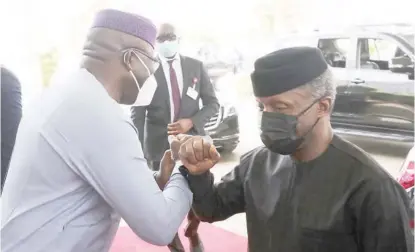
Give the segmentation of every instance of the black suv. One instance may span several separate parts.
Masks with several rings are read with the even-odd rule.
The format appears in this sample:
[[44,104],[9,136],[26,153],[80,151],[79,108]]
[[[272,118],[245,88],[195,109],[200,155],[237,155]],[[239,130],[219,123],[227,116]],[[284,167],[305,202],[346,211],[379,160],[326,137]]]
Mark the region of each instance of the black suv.
[[215,62],[213,63],[204,64],[207,70],[216,91],[216,94],[219,100],[220,105],[219,112],[211,118],[209,122],[205,126],[205,130],[212,138],[217,149],[222,152],[229,153],[233,151],[237,146],[239,142],[239,129],[238,114],[234,104],[229,98],[226,92],[218,86],[218,81],[224,76],[234,71],[234,66],[221,62]]

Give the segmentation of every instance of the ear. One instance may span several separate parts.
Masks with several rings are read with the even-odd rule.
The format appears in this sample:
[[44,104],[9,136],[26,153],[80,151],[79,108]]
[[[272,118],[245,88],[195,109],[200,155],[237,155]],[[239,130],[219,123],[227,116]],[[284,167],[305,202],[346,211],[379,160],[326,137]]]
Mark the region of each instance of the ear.
[[128,70],[132,70],[131,61],[132,63],[132,52],[128,50],[128,51],[125,52],[123,56],[123,63],[127,68]]
[[331,98],[327,97],[323,98],[318,102],[318,116],[321,117],[330,115],[332,110],[333,102]]

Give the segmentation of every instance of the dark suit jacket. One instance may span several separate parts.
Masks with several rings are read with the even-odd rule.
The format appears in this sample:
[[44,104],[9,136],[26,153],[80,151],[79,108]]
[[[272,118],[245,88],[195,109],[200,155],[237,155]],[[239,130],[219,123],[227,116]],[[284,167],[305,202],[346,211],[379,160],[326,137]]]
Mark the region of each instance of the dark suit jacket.
[[8,170],[9,164],[14,146],[18,127],[22,116],[21,93],[21,87],[20,83],[14,74],[5,68],[1,66],[1,135],[1,188],[3,188],[4,183]]
[[[155,76],[158,86],[150,105],[146,107],[132,107],[131,111],[132,119],[139,133],[139,137],[142,144],[146,159],[152,161],[160,161],[164,153],[169,147],[167,139],[167,125],[171,122],[170,107],[170,97],[164,72],[161,65],[155,72]],[[180,56],[183,75],[183,84],[181,105],[179,119],[188,118],[193,121],[194,126],[187,134],[201,135],[205,135],[204,125],[209,121],[212,116],[218,112],[219,104],[215,91],[208,75],[201,62],[195,59],[188,57]],[[192,85],[195,77],[198,81],[195,86],[195,88],[199,94],[196,101],[187,95],[188,88]],[[199,110],[199,100],[202,99],[203,108]]]

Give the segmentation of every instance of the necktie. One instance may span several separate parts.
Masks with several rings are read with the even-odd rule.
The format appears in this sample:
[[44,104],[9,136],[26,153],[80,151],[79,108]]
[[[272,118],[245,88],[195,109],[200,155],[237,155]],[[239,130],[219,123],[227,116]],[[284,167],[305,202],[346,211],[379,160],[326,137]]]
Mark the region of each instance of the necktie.
[[181,99],[180,90],[178,84],[176,72],[172,65],[174,60],[170,60],[168,61],[170,68],[170,80],[172,96],[173,104],[172,103],[173,107],[174,114],[173,116],[175,122],[178,118],[180,110],[181,103]]

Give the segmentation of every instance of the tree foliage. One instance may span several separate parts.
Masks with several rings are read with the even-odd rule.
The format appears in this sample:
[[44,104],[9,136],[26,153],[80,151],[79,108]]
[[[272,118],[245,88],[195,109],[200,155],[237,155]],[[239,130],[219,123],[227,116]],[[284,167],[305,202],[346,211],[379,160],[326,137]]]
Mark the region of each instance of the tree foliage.
[[42,76],[42,86],[47,87],[50,83],[51,78],[54,73],[55,73],[57,66],[59,58],[58,50],[55,48],[53,48],[42,54],[38,57],[40,57]]

